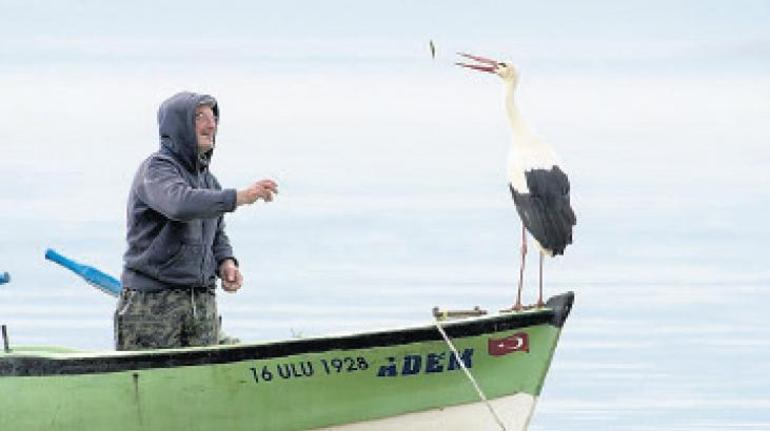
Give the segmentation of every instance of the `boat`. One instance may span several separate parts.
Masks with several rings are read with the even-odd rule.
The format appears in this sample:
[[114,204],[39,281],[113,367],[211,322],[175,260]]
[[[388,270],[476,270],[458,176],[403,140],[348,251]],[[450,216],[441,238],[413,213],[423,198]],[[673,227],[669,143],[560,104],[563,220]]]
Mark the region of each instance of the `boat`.
[[[5,430],[247,430],[256,431],[323,430],[469,430],[526,430],[545,379],[563,326],[575,296],[570,292],[550,298],[544,308],[457,320],[409,328],[253,344],[127,352],[90,352],[50,347],[19,347],[0,354],[0,429]],[[464,365],[488,401],[483,401],[463,370]],[[442,328],[459,354],[454,354],[438,328]]]
[[314,430],[355,431],[378,430],[525,430],[533,414],[564,325],[574,302],[574,293],[568,292],[550,298],[544,307],[486,315],[477,312],[465,317],[440,320],[450,315],[438,313],[436,321],[412,327],[269,342],[141,351],[85,351],[51,346],[9,346],[4,326],[4,351],[0,352],[0,430],[110,430],[114,431],[237,430],[264,431]]

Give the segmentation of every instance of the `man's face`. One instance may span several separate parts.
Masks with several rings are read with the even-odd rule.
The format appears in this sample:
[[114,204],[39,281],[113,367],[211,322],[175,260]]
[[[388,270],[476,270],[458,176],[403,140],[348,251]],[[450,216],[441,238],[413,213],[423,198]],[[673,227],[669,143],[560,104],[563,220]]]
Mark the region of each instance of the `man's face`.
[[212,149],[214,145],[214,139],[217,127],[216,118],[211,107],[206,105],[196,107],[195,120],[195,128],[199,153],[204,153]]

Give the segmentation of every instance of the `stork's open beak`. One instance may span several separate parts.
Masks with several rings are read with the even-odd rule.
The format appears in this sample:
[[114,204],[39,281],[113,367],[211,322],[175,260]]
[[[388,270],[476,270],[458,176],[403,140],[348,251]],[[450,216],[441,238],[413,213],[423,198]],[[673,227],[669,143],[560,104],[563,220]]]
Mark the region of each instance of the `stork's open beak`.
[[458,52],[458,55],[475,61],[483,64],[470,64],[459,62],[455,62],[456,65],[472,69],[479,71],[490,73],[495,73],[498,63],[497,61],[490,59],[465,53]]

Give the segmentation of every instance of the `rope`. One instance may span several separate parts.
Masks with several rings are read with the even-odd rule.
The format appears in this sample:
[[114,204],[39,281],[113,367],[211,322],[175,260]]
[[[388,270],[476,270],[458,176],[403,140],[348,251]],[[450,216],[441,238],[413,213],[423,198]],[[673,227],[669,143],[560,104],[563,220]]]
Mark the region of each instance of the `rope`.
[[502,431],[506,431],[506,427],[493,407],[468,369],[465,365],[458,351],[449,338],[440,323],[436,320],[435,324],[438,330],[450,348],[463,371],[474,387],[477,393],[486,406],[496,422]]

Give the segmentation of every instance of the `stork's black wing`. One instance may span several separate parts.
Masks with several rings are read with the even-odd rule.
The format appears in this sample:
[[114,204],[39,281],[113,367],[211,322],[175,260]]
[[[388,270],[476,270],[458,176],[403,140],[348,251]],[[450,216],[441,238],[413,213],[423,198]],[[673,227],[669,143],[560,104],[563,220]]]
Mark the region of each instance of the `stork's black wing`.
[[552,251],[554,255],[563,254],[567,245],[572,243],[572,228],[576,223],[576,218],[573,210],[570,205],[570,187],[567,175],[557,166],[553,166],[550,170],[542,169],[529,170],[525,174],[529,192],[521,193],[512,186],[510,186],[516,208],[526,228],[535,239],[545,248]]

